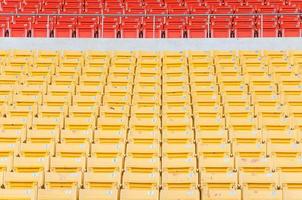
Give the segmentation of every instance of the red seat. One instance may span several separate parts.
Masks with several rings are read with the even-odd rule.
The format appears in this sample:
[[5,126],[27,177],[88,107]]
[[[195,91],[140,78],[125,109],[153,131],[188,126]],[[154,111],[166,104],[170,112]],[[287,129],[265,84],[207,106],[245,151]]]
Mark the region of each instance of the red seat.
[[6,25],[4,24],[0,24],[0,37],[5,37],[6,27]]
[[105,24],[102,26],[101,24],[98,29],[99,37],[108,38],[116,38],[117,36],[118,29],[117,26],[110,24]]
[[280,22],[280,27],[282,34],[283,37],[301,37],[301,24],[299,16],[281,16],[279,20]]
[[83,25],[97,25],[99,22],[99,18],[97,17],[83,16],[79,16],[77,19],[77,23]]
[[43,24],[32,24],[31,35],[33,37],[49,37],[49,29],[46,23],[41,23]]
[[80,24],[76,25],[76,37],[83,38],[94,38],[95,36],[96,30],[96,26],[94,25],[87,25]]
[[278,29],[276,24],[272,22],[264,22],[263,25],[262,31],[263,29],[262,37],[278,37]]
[[242,25],[236,25],[235,23],[234,28],[234,34],[236,38],[247,38],[254,37],[255,33],[255,29],[253,25],[252,24]]
[[185,30],[184,26],[180,25],[177,26],[173,25],[166,25],[165,28],[165,34],[166,38],[183,38],[184,32],[184,28]]
[[73,31],[73,25],[69,24],[70,25],[64,24],[55,24],[54,27],[53,31],[54,33],[54,37],[64,38],[68,38],[72,37]]
[[139,29],[138,25],[122,25],[121,28],[121,37],[124,38],[138,38],[139,36]]
[[28,36],[28,32],[29,26],[28,24],[10,24],[9,27],[9,36],[12,37],[26,37]]
[[228,25],[212,25],[211,28],[211,37],[214,38],[229,38],[231,34],[230,26]]
[[206,38],[207,36],[207,27],[203,26],[189,25],[188,25],[186,29],[187,30],[187,34],[188,38]]

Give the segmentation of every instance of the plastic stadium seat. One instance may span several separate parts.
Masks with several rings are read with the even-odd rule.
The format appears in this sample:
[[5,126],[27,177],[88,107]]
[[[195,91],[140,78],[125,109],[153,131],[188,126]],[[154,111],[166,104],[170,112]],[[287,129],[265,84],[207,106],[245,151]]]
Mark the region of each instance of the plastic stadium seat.
[[70,23],[69,25],[63,24],[57,24],[55,25],[54,26],[54,36],[57,37],[69,37],[69,38],[73,36],[73,27]]
[[0,192],[0,198],[1,200],[10,199],[22,199],[35,200],[37,195],[35,191],[26,189],[1,189]]
[[29,26],[28,24],[10,24],[9,27],[9,35],[12,37],[26,37],[28,36],[28,32]]
[[122,189],[121,191],[121,195],[120,199],[123,200],[133,199],[134,200],[144,198],[142,199],[155,200],[159,199],[159,191],[157,190],[136,190],[134,189],[130,190],[126,189]]
[[199,190],[176,190],[170,189],[172,190],[161,190],[160,194],[160,198],[162,199],[173,200],[177,200],[175,199],[180,198],[186,200],[195,200],[200,199],[200,195]]
[[283,199],[286,199],[293,200],[297,199],[300,194],[300,191],[295,189],[295,188],[300,186],[301,183],[300,178],[300,174],[285,173],[280,175],[280,182],[282,185],[283,195]]
[[61,188],[63,189],[59,188],[58,189],[54,188],[56,189],[39,189],[38,192],[38,199],[45,200],[49,200],[54,197],[51,196],[54,195],[58,198],[64,200],[76,200],[77,198],[77,190],[73,189],[71,189],[65,188],[67,189]]
[[95,25],[89,25],[81,24],[77,24],[75,28],[76,32],[76,36],[80,38],[94,38],[96,35],[96,29]]
[[118,191],[113,189],[114,190],[98,189],[81,189],[79,192],[79,200],[96,200],[100,198],[102,198],[110,200],[117,200],[118,198]]

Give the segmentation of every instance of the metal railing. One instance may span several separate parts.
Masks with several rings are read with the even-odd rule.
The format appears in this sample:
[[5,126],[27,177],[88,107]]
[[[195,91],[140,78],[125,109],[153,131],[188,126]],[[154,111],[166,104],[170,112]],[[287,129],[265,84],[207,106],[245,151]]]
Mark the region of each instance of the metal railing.
[[[227,14],[83,14],[85,13],[79,14],[51,14],[41,13],[37,14],[29,13],[31,14],[23,13],[0,13],[0,17],[3,16],[15,16],[15,17],[19,16],[38,17],[42,16],[47,17],[47,27],[49,27],[51,17],[69,16],[72,17],[100,17],[100,24],[102,28],[100,36],[102,39],[104,31],[103,29],[104,27],[104,19],[112,17],[116,18],[117,17],[121,19],[124,18],[137,17],[152,18],[153,38],[155,38],[156,18],[167,18],[171,17],[184,18],[201,17],[205,17],[207,20],[206,24],[207,28],[207,33],[210,33],[211,29],[211,18],[224,16],[227,17],[236,17],[245,16],[256,17],[260,18],[260,27],[258,37],[263,37],[263,33],[264,17],[267,16],[273,16],[277,17],[288,16],[296,16],[302,19],[302,12],[295,13],[249,13]],[[205,28],[200,27],[202,31]],[[207,37],[211,37],[208,34]]]

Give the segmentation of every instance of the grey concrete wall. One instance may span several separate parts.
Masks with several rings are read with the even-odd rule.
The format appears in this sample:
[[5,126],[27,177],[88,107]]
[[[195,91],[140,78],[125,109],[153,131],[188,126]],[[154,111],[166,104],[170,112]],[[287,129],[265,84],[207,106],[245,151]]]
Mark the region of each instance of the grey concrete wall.
[[62,38],[0,38],[0,49],[4,50],[9,49],[34,49],[57,50],[63,49],[66,50],[109,50],[152,50],[156,51],[163,50],[213,50],[217,49],[222,50],[259,50],[263,49],[278,50],[302,50],[302,38],[246,38],[238,39],[234,38],[226,39],[173,39],[91,39],[69,38],[70,39]]

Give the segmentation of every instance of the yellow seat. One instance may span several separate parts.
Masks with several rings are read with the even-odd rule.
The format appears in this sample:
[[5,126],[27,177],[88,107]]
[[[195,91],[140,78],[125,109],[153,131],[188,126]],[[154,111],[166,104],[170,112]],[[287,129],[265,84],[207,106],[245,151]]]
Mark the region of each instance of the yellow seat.
[[114,200],[118,200],[118,190],[114,189],[110,190],[106,189],[88,189],[84,188],[86,189],[80,189],[79,192],[79,200],[96,200],[103,199]]
[[160,195],[160,199],[171,200],[176,200],[180,198],[180,199],[187,200],[196,200],[200,199],[200,194],[199,190],[195,189],[182,190],[174,189],[168,189],[170,190],[163,189],[165,190],[161,190]]
[[55,196],[57,200],[77,200],[77,190],[75,189],[61,188],[55,189],[39,189],[38,192],[38,200],[52,200],[54,196]]
[[104,171],[99,173],[89,172],[84,173],[84,179],[83,184],[84,182],[84,187],[90,189],[108,189],[106,190],[114,189],[118,189],[121,183],[120,184],[121,176],[121,172],[108,172]]
[[290,62],[288,58],[274,58],[276,59],[271,59],[268,64],[269,64],[269,73],[274,75],[274,79],[278,82],[281,77],[289,77],[294,75],[295,73],[295,68],[291,66]]
[[278,185],[278,176],[276,173],[270,172],[266,172],[268,173],[250,173],[240,174],[239,177],[239,181],[242,188],[243,198],[246,199],[250,200],[259,199],[277,200],[282,200],[282,191],[277,189]]
[[17,189],[0,189],[0,200],[12,200],[10,199],[17,200],[36,200],[37,194],[37,192],[33,190],[29,189],[19,189],[15,188]]
[[76,189],[82,186],[82,177],[81,173],[63,173],[49,172],[45,172],[45,189]]
[[[22,143],[20,147],[20,151],[19,153],[20,157],[29,158],[39,158],[41,162],[42,163],[49,163],[48,158],[55,155],[54,153],[55,151],[55,147],[54,143],[29,143],[29,141],[26,142],[28,143]],[[47,170],[49,168],[49,164],[46,165],[45,166]],[[46,158],[44,159],[40,159],[41,158]],[[25,160],[26,162],[26,159]]]
[[0,139],[1,143],[17,143],[21,141],[25,141],[26,137],[27,124],[28,124],[27,120],[22,119],[18,118],[1,118],[0,121],[0,129],[2,130],[0,133]]
[[157,190],[146,190],[128,189],[122,189],[121,192],[120,199],[123,200],[158,200],[159,198],[159,191]]
[[[14,156],[18,155],[19,151],[19,144],[1,143],[0,150],[0,171],[1,175],[3,175],[2,172],[11,171],[13,167],[13,160]],[[1,179],[1,185],[3,180],[4,179]],[[4,176],[0,177],[3,178],[3,177]]]
[[[123,188],[131,191],[134,190],[154,190],[159,189],[161,181],[160,172],[160,162],[159,158],[154,156],[155,157],[138,158],[140,157],[126,157],[125,162],[125,171],[123,177]],[[134,156],[136,156],[135,153]]]
[[36,190],[37,188],[41,188],[41,187],[44,183],[44,179],[43,172],[32,172],[34,173],[28,172],[5,172],[4,175],[4,184],[5,188],[10,189],[29,189]]
[[115,143],[124,142],[126,138],[126,135],[128,127],[127,123],[123,122],[112,121],[111,119],[105,120],[100,120],[100,118],[99,117],[97,124],[97,129],[95,132],[94,137],[94,141],[97,143]]
[[301,194],[301,190],[299,189],[301,186],[301,174],[299,173],[287,173],[289,174],[280,175],[280,182],[282,187],[283,195],[283,199],[293,200],[297,200],[300,198]]

